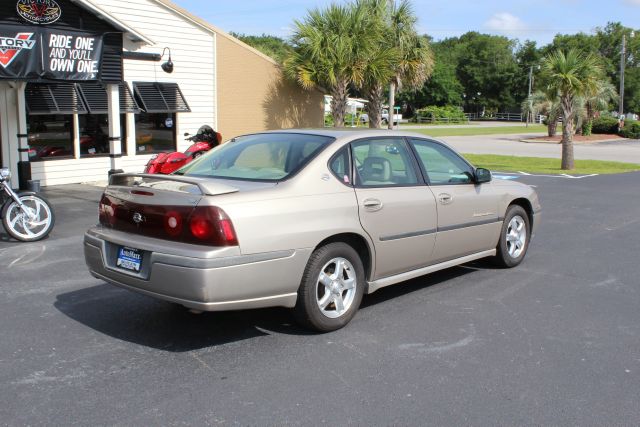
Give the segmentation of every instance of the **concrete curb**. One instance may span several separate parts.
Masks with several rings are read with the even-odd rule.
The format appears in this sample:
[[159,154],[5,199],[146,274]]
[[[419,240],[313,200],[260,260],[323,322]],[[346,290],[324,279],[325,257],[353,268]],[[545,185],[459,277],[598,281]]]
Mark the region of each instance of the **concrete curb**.
[[[626,138],[616,138],[614,139],[603,139],[584,141],[573,141],[574,145],[587,145],[600,143],[607,142],[619,142],[626,141]],[[535,143],[548,144],[557,145],[561,144],[561,141],[557,141],[526,139],[521,139],[520,142],[531,143]]]

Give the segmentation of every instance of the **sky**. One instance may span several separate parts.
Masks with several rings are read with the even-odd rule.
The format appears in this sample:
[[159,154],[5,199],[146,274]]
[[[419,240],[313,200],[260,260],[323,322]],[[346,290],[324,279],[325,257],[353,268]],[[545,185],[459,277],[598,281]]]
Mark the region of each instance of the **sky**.
[[[458,36],[468,31],[475,31],[506,36],[521,40],[535,40],[539,46],[549,43],[557,33],[570,34],[580,32],[593,33],[596,27],[603,27],[609,22],[620,22],[624,25],[636,29],[640,28],[640,0],[512,0],[508,1],[486,0],[413,0],[412,4],[419,19],[418,28],[421,33],[428,34],[438,40],[448,37]],[[244,0],[240,1],[212,0],[172,0],[179,5],[223,30],[250,35],[266,34],[286,38],[290,35],[294,20],[302,20],[309,9],[321,8],[333,2],[342,4],[343,0]]]

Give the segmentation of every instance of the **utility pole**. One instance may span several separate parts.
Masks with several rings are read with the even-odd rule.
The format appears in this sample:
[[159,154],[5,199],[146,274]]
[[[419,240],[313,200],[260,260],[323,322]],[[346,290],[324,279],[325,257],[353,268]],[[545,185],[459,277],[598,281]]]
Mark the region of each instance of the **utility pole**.
[[[528,101],[531,102],[532,88],[532,83],[533,65],[530,66],[529,75],[528,95]],[[531,111],[528,111],[527,115],[526,126],[527,126],[527,128],[531,118]]]
[[619,110],[619,119],[624,113],[624,74],[625,70],[626,50],[626,35],[623,33],[622,38],[621,54],[620,65],[620,77]]

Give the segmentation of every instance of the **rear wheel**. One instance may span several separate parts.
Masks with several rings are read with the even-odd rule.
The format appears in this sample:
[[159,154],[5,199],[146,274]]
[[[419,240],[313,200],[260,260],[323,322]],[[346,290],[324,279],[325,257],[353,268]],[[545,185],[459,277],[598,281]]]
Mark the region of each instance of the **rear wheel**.
[[530,223],[529,218],[525,210],[521,206],[513,205],[508,208],[502,228],[499,243],[497,247],[497,253],[494,259],[496,264],[505,267],[514,267],[521,263],[525,256],[528,248],[530,237]]
[[312,254],[305,270],[298,293],[298,298],[294,313],[297,320],[304,326],[322,332],[332,331],[343,327],[351,320],[357,311],[362,299],[364,288],[364,269],[360,257],[352,247],[344,243],[339,242],[329,244],[318,249]]

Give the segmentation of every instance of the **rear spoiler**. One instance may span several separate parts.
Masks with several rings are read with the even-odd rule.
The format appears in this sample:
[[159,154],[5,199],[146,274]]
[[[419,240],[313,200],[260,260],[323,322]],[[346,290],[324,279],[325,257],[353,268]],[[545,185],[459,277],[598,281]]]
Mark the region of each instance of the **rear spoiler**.
[[138,187],[145,188],[150,188],[194,194],[205,195],[217,195],[233,193],[240,190],[237,188],[208,179],[195,177],[188,177],[175,175],[143,174],[125,173],[123,174],[115,174],[110,177],[109,182],[110,186]]

